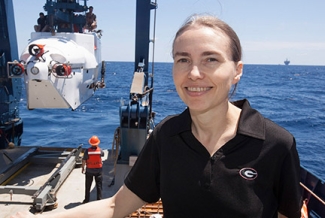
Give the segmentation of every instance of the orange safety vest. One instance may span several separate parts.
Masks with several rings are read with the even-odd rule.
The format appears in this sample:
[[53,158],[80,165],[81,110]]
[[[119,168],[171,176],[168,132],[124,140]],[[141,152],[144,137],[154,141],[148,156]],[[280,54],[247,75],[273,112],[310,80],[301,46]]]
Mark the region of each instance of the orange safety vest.
[[86,162],[87,166],[87,168],[102,168],[101,151],[102,150],[98,147],[97,146],[96,150],[92,149],[93,148],[88,148],[88,158]]

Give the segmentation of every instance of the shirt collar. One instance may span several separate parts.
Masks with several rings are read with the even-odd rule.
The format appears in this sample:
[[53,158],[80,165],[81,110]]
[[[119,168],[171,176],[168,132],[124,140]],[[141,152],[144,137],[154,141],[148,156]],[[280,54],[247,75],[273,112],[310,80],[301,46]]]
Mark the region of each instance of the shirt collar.
[[[256,138],[264,140],[265,138],[265,126],[264,117],[256,110],[251,107],[247,99],[243,99],[238,101],[232,102],[235,106],[242,109],[237,130],[237,134],[245,135]],[[172,135],[176,135],[187,131],[191,131],[191,119],[189,109],[185,109],[180,115],[176,117],[176,121],[172,127],[171,132]]]
[[237,130],[237,134],[240,134],[249,136],[260,139],[265,140],[265,124],[264,117],[256,110],[252,108],[251,107],[247,99],[243,99],[243,100],[233,102],[234,105],[242,109],[239,121],[238,129]]

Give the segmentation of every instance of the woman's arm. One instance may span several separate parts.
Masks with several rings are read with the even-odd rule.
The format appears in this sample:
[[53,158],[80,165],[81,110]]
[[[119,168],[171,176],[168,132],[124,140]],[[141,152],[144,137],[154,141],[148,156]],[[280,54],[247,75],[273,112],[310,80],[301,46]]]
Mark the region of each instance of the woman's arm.
[[133,212],[146,203],[132,192],[124,185],[119,189],[119,190],[113,197],[106,199],[95,201],[85,204],[79,206],[68,210],[57,212],[49,213],[47,212],[42,214],[34,215],[28,212],[20,212],[10,217],[13,218],[39,218],[43,217],[48,218],[67,218],[76,217],[81,218],[86,217],[84,218],[94,217],[99,218],[103,217],[108,218],[120,218],[125,217]]

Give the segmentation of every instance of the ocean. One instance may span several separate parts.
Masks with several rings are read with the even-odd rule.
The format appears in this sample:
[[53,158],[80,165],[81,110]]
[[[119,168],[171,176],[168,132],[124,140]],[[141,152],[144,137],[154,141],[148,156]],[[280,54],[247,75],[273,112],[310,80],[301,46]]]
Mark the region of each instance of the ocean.
[[[325,73],[325,66],[245,65],[243,75],[236,92],[232,100],[247,98],[250,102],[252,107],[258,110],[266,117],[290,131],[296,139],[301,165],[320,178],[325,181],[325,93],[324,89]],[[134,66],[133,62],[106,62],[106,88],[97,90],[95,95],[74,111],[67,109],[40,109],[28,110],[26,106],[26,96],[24,90],[21,98],[20,115],[24,123],[24,131],[22,139],[22,146],[61,146],[76,147],[82,144],[84,148],[88,147],[88,140],[93,134],[98,135],[101,140],[101,147],[109,149],[112,145],[114,132],[119,125],[119,108],[121,100],[128,101]],[[154,63],[154,79],[153,110],[156,114],[155,120],[156,124],[168,115],[182,112],[186,108],[178,96],[171,77],[172,63]],[[151,65],[148,70],[151,72]]]

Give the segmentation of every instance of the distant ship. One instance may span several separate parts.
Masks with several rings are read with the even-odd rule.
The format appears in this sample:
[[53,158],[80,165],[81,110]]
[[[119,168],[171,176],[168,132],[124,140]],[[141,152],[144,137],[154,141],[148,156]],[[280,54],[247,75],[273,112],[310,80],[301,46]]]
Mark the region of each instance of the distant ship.
[[290,60],[286,59],[284,62],[285,65],[289,65],[290,64]]

